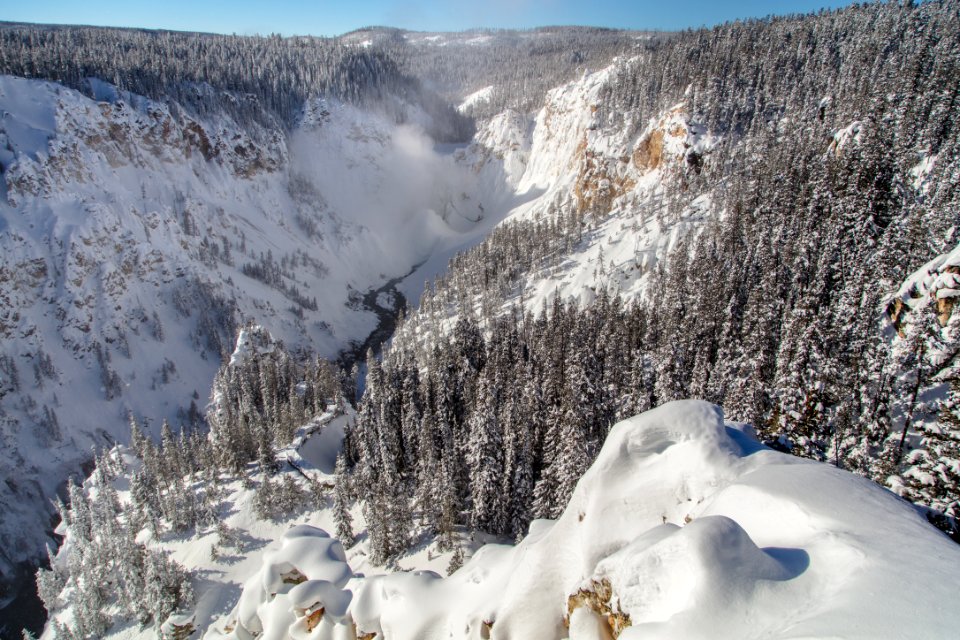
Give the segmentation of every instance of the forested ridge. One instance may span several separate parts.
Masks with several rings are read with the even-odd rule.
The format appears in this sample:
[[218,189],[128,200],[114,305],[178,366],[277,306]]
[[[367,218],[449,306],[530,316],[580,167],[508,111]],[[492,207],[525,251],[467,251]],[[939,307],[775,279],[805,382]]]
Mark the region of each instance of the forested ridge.
[[[206,418],[212,437],[198,424],[203,418],[192,403],[190,415],[177,433],[164,421],[159,442],[154,442],[134,415],[130,417],[129,449],[114,449],[97,457],[95,471],[82,487],[70,480],[66,490],[68,502],[56,502],[70,545],[69,561],[59,563],[51,556],[50,568],[41,568],[37,575],[38,592],[48,613],[72,604],[72,624],[55,623],[54,631],[58,639],[101,637],[115,624],[129,619],[157,632],[173,611],[189,609],[195,599],[187,571],[161,551],[142,542],[141,532],[148,531],[151,539],[213,533],[217,541],[209,550],[211,557],[244,551],[244,538],[227,524],[226,485],[238,477],[251,489],[257,518],[272,519],[328,506],[330,488],[302,473],[277,475],[281,469],[297,468],[276,453],[289,444],[301,427],[325,412],[335,415],[342,411],[344,379],[331,363],[290,353],[283,345],[275,343],[262,328],[249,326],[242,328],[246,353],[221,367],[214,382],[212,400]],[[129,481],[129,502],[122,504],[112,483],[120,477]],[[252,465],[262,474],[255,483],[248,467]]]
[[438,138],[462,139],[471,135],[470,123],[415,78],[400,71],[395,58],[378,48],[368,49],[343,44],[336,38],[224,35],[130,29],[33,25],[0,23],[0,73],[51,80],[94,95],[91,78],[109,83],[121,90],[185,106],[201,115],[224,110],[240,121],[292,127],[302,114],[306,99],[322,95],[383,110],[400,121],[407,116],[402,101],[422,106],[430,115]]
[[472,133],[472,120],[459,114],[450,104],[465,93],[488,86],[495,88],[487,100],[471,109],[469,116],[487,118],[507,108],[529,111],[538,108],[546,91],[588,69],[605,66],[617,55],[635,50],[637,36],[631,32],[584,28],[567,28],[479,33],[480,42],[463,43],[455,39],[446,47],[428,43],[395,29],[371,29],[368,42],[358,42],[368,31],[354,32],[341,37],[244,36],[130,29],[0,23],[0,73],[55,81],[92,94],[91,77],[109,83],[122,90],[156,99],[173,101],[201,113],[225,110],[239,120],[294,126],[307,99],[321,95],[383,110],[402,122],[408,116],[397,99],[422,106],[431,117],[432,134],[442,140],[466,140]]

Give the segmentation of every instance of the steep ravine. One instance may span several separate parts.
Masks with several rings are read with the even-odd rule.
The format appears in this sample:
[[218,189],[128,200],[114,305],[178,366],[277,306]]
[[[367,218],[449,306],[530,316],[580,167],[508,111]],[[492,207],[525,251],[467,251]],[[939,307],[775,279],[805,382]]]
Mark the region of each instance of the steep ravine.
[[[608,73],[599,72],[553,91],[536,120],[510,111],[487,122],[468,147],[442,155],[417,134],[345,105],[319,104],[298,132],[278,147],[279,171],[257,177],[226,180],[231,202],[227,207],[206,162],[193,156],[189,174],[168,161],[123,169],[134,175],[157,174],[157,183],[177,185],[180,179],[193,186],[189,196],[145,191],[138,186],[129,194],[92,189],[84,198],[100,207],[75,233],[83,266],[102,264],[97,242],[86,243],[83,238],[121,236],[130,220],[103,203],[112,199],[136,212],[155,210],[156,227],[132,232],[145,288],[138,273],[126,276],[123,264],[98,276],[126,286],[92,302],[106,319],[128,312],[135,300],[158,300],[154,287],[167,287],[164,262],[145,270],[143,254],[159,241],[168,244],[171,264],[190,264],[187,275],[215,285],[210,289],[193,286],[188,295],[231,296],[240,306],[240,320],[261,322],[288,344],[308,347],[329,356],[339,352],[343,366],[361,365],[368,348],[377,352],[393,334],[406,301],[419,298],[422,281],[445,273],[450,257],[482,241],[501,221],[557,215],[556,210],[581,209],[577,196],[600,187],[582,176],[587,158],[593,166],[636,142],[625,132],[597,130],[593,107]],[[191,371],[197,353],[171,347],[192,340],[193,331],[177,312],[157,306],[160,313],[137,333],[127,332],[134,358],[115,355],[109,364],[122,381],[135,375],[135,366],[159,365],[169,356],[178,372]],[[645,173],[640,167],[620,167],[637,186],[637,193],[619,193],[605,207],[630,207],[633,198],[646,199],[671,165],[667,163]],[[209,221],[223,245],[231,248],[230,264],[221,253],[194,265],[204,234],[193,235]],[[203,379],[164,389],[165,398],[186,397],[210,382],[216,358],[201,361],[212,373]],[[83,121],[83,98],[66,93],[71,118],[94,130],[104,123]],[[93,173],[104,166],[105,149],[78,143]],[[653,224],[643,236],[658,255],[667,229]],[[315,308],[300,311],[299,321],[286,313],[293,296],[315,301]],[[587,285],[571,270],[563,297],[574,296]],[[196,302],[176,288],[169,295],[189,312]],[[14,216],[9,216],[29,246],[40,244]],[[135,413],[156,419],[164,413],[145,403]],[[149,388],[124,391],[124,400],[150,397]],[[48,187],[54,192],[74,187],[66,178]],[[56,209],[43,213],[56,220],[74,212]],[[49,349],[57,327],[42,327]],[[593,271],[592,258],[585,254],[580,261],[583,271]],[[51,85],[42,83],[37,100],[45,100]],[[139,386],[149,382],[151,370],[136,376]],[[138,125],[142,116],[135,112],[123,117]],[[277,264],[292,254],[294,267]],[[91,397],[78,397],[78,406],[91,404]],[[69,137],[71,132],[54,129],[52,135]],[[88,394],[101,403],[95,389]],[[64,383],[75,376],[61,374]]]
[[[350,366],[390,338],[407,299],[420,296],[412,281],[442,272],[451,254],[479,242],[517,202],[506,172],[488,142],[458,156],[438,150],[422,132],[349,105],[321,100],[306,106],[303,122],[292,132],[267,131],[215,115],[203,121],[150,100],[99,102],[51,82],[0,76],[0,106],[11,151],[3,166],[0,208],[0,365],[16,361],[20,380],[10,385],[5,366],[0,374],[0,511],[0,580],[10,587],[0,593],[0,621],[18,638],[21,624],[36,628],[41,616],[30,565],[43,557],[50,530],[50,499],[68,475],[78,474],[90,451],[126,439],[130,413],[157,427],[165,417],[173,425],[192,396],[202,406],[233,325],[248,321],[260,322],[289,346],[306,348]],[[198,131],[223,150],[211,159],[193,149],[191,136]],[[249,171],[236,162],[251,155],[268,158]]]

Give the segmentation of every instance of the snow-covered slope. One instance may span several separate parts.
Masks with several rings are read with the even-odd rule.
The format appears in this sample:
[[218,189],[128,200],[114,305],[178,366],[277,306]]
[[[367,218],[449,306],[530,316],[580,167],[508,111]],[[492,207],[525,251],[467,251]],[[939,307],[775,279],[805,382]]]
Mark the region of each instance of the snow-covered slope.
[[[561,250],[519,266],[520,278],[497,302],[505,310],[520,302],[535,312],[556,293],[563,299],[589,303],[601,287],[621,294],[627,299],[636,298],[646,290],[652,269],[684,237],[696,232],[709,219],[721,216],[710,190],[698,191],[688,186],[720,139],[700,125],[684,103],[675,104],[643,123],[621,126],[608,123],[602,108],[603,92],[615,76],[615,65],[549,91],[544,105],[532,119],[508,110],[484,123],[471,146],[457,154],[461,161],[473,166],[490,196],[509,188],[508,198],[498,198],[502,226],[527,223],[552,224],[561,229],[579,228],[581,233]],[[483,297],[479,291],[458,291],[451,298],[458,302],[472,300],[478,308]],[[408,331],[433,330],[422,314],[406,325]],[[434,269],[420,271],[406,286],[443,271]],[[420,290],[411,288],[407,290],[416,296]]]
[[[359,294],[405,273],[438,250],[464,242],[480,217],[476,175],[433,149],[433,143],[416,128],[397,125],[374,112],[321,98],[310,102],[293,132],[239,121],[220,112],[195,115],[174,104],[150,101],[96,82],[97,101],[55,83],[0,76],[0,337],[0,444],[1,574],[15,561],[41,553],[53,490],[96,448],[126,437],[128,413],[147,418],[156,429],[164,417],[174,423],[188,421],[192,401],[203,407],[222,352],[232,344],[234,327],[249,318],[264,324],[290,347],[305,346],[328,357],[368,335],[378,319],[359,305]],[[226,104],[239,98],[198,86]]]
[[[317,637],[358,637],[375,634],[386,639],[497,638],[816,638],[948,638],[960,619],[954,600],[960,584],[956,571],[960,549],[924,521],[912,506],[874,484],[824,464],[806,461],[764,448],[752,439],[749,427],[725,423],[720,408],[698,401],[673,402],[614,426],[594,464],[579,483],[568,506],[557,522],[535,521],[528,536],[517,546],[487,545],[447,580],[427,571],[341,580],[345,558],[323,534],[294,528],[245,587],[236,610],[212,628],[207,637],[247,637],[237,626],[238,616],[246,629],[273,629],[269,637],[302,637],[307,618],[326,605],[336,610]],[[278,579],[280,573],[302,575],[311,589]],[[292,538],[306,541],[296,558],[288,552]],[[343,589],[351,592],[349,606],[341,617]],[[323,589],[311,582],[316,578],[332,583]]]
[[551,92],[537,118],[528,168],[517,188],[545,190],[536,204],[515,212],[514,219],[537,219],[568,210],[590,219],[586,240],[564,257],[564,266],[556,272],[533,273],[523,294],[533,309],[557,291],[565,299],[588,299],[599,286],[607,286],[629,297],[644,291],[645,275],[675,244],[679,237],[698,227],[707,216],[720,214],[712,209],[709,193],[688,193],[682,197],[686,204],[679,213],[666,212],[663,201],[664,190],[679,191],[679,179],[707,154],[718,140],[697,124],[682,102],[649,119],[636,135],[628,133],[632,127],[607,127],[600,116],[601,90],[612,80],[613,66]]
[[[340,449],[345,426],[352,417],[349,408],[330,406],[328,410],[300,428],[290,445],[276,452],[282,468],[272,479],[276,486],[289,481],[301,489],[300,503],[291,512],[275,518],[258,516],[256,506],[256,490],[265,480],[252,463],[243,478],[233,478],[219,486],[218,526],[199,527],[190,535],[162,530],[157,536],[146,526],[137,539],[147,544],[151,550],[159,551],[192,572],[195,601],[185,616],[184,625],[188,622],[195,628],[204,629],[225,616],[236,603],[245,585],[283,544],[285,534],[296,524],[333,529],[329,498],[326,494],[317,502],[315,492],[318,488],[324,491],[333,484],[333,460]],[[120,466],[120,473],[110,481],[128,519],[132,517],[131,497],[132,473],[142,471],[143,465],[126,446],[119,445],[109,452],[111,463]],[[76,596],[68,587],[60,596],[58,610],[52,611],[47,633],[55,637],[52,628],[55,622],[71,624]],[[67,527],[61,525],[59,532],[67,535],[53,563],[54,571],[66,576],[70,563],[78,560],[73,556],[75,543]],[[156,636],[156,626],[141,627],[131,621],[108,629],[111,638],[152,638]],[[102,491],[103,478],[97,473],[84,483],[85,494],[93,497]],[[205,490],[210,490],[209,483],[201,482]]]

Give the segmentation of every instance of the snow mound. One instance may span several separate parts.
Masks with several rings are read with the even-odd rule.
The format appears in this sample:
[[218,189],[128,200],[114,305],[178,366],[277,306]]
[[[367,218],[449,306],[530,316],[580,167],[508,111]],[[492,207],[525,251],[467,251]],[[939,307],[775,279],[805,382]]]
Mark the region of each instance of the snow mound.
[[[297,525],[285,533],[277,550],[263,554],[261,569],[247,584],[225,627],[208,630],[206,638],[317,638],[374,637],[392,640],[610,638],[811,638],[946,637],[943,631],[960,625],[960,610],[953,604],[960,585],[960,549],[926,522],[911,505],[877,485],[830,466],[797,458],[762,447],[745,426],[726,423],[720,408],[697,400],[670,403],[615,425],[595,462],[579,482],[564,513],[555,521],[534,521],[526,538],[516,545],[484,545],[448,579],[426,570],[367,576],[352,573],[340,544],[315,527]],[[360,545],[350,550],[353,561],[363,563]],[[905,574],[924,588],[903,588]]]
[[[463,568],[445,580],[429,574],[397,574],[361,580],[351,613],[360,631],[390,638],[626,638],[799,637],[810,638],[943,637],[941,630],[960,623],[960,612],[953,604],[960,580],[953,568],[960,562],[960,549],[926,523],[912,507],[884,489],[829,466],[798,459],[761,447],[744,430],[724,423],[721,409],[698,400],[669,403],[614,427],[594,465],[580,481],[565,512],[555,523],[537,522],[519,546],[484,546]],[[908,570],[925,588],[904,590],[902,577]]]
[[778,559],[757,547],[744,530],[732,519],[722,516],[708,516],[694,521],[682,528],[672,524],[661,525],[640,536],[623,549],[600,562],[590,584],[608,582],[622,611],[629,614],[632,626],[623,637],[649,638],[658,636],[657,627],[663,627],[664,637],[676,637],[676,624],[686,628],[688,620],[694,626],[684,632],[696,632],[697,617],[723,619],[730,611],[744,610],[744,605],[774,583],[796,577],[795,569],[803,564],[804,552]]
[[255,636],[267,639],[298,638],[331,638],[347,624],[345,617],[353,594],[343,589],[352,576],[342,545],[321,529],[307,525],[296,525],[283,536],[280,550],[265,554],[261,570],[246,583],[237,606],[228,618],[229,622],[222,633],[215,629],[207,637],[241,639]]

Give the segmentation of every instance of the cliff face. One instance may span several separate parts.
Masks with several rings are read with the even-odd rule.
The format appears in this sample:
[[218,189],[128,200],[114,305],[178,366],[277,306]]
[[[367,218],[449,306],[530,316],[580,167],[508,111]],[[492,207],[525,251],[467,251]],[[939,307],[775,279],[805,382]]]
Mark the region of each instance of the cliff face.
[[[683,103],[670,106],[642,123],[625,127],[612,123],[602,107],[603,95],[614,78],[615,66],[585,76],[549,92],[541,109],[529,121],[510,111],[486,121],[462,157],[482,176],[507,176],[496,180],[502,197],[496,202],[506,225],[533,222],[568,229],[579,226],[583,235],[548,260],[532,261],[498,304],[503,309],[522,304],[529,310],[537,310],[556,293],[566,300],[589,303],[601,288],[619,292],[628,300],[645,292],[652,269],[684,237],[697,232],[706,221],[722,214],[713,203],[711,188],[691,188],[692,179],[710,161],[718,136],[706,130]],[[476,306],[483,304],[477,292],[465,291],[464,299],[472,297]],[[681,203],[678,208],[664,205],[667,196]]]

